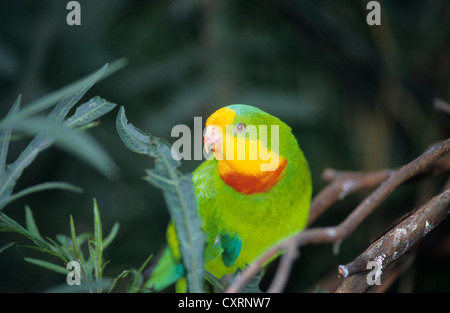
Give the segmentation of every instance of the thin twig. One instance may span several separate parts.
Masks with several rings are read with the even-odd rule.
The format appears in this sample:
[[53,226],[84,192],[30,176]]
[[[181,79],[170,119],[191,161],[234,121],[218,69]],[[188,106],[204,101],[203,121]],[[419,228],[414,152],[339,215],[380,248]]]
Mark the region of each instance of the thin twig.
[[321,191],[313,200],[311,204],[308,225],[309,226],[333,204],[337,201],[341,200],[351,193],[354,193],[363,190],[371,189],[377,187],[388,178],[392,171],[390,170],[386,170],[370,173],[366,173],[346,171],[339,171],[332,169],[326,169],[322,176],[325,181],[329,181],[331,183]]
[[286,253],[285,252],[286,258],[281,259],[280,268],[281,274],[276,277],[271,283],[270,287],[268,288],[267,293],[277,293],[286,283],[293,264],[293,260],[295,260],[298,256],[298,252],[295,246],[292,245],[287,248]]
[[[311,204],[308,225],[309,226],[315,222],[317,218],[323,214],[326,210],[338,200],[342,200],[351,193],[355,193],[360,191],[374,189],[383,183],[395,170],[387,169],[369,173],[350,171],[340,171],[328,168],[324,170],[322,177],[324,180],[330,182],[330,184],[317,194]],[[443,156],[431,167],[415,176],[414,179],[437,175],[450,169],[450,154]],[[450,187],[450,179],[448,183]]]

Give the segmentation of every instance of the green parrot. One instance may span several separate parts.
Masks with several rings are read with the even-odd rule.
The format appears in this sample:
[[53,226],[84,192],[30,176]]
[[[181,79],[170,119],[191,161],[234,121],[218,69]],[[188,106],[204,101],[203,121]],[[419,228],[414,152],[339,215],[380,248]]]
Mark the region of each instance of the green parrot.
[[[204,148],[212,155],[193,172],[192,181],[197,202],[198,213],[202,221],[202,228],[206,235],[205,262],[205,270],[220,279],[226,275],[235,273],[237,269],[242,269],[256,260],[268,249],[284,238],[299,232],[307,225],[312,191],[311,175],[307,162],[290,128],[279,119],[255,107],[241,104],[236,104],[221,108],[212,114],[206,121],[206,131],[204,137]],[[166,235],[168,244],[146,282],[145,287],[158,291],[176,282],[176,291],[186,291],[186,283],[174,225],[170,222]]]

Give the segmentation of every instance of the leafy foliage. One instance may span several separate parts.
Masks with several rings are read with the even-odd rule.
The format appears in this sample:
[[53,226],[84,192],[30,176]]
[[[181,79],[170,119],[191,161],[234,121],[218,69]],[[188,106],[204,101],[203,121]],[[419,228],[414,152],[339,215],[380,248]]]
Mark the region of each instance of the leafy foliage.
[[[116,105],[97,96],[78,106],[74,114],[66,119],[69,112],[89,89],[100,79],[123,67],[123,61],[118,61],[108,71],[108,63],[90,76],[50,94],[32,103],[19,112],[21,96],[18,97],[6,117],[0,123],[1,136],[0,141],[0,210],[15,200],[31,193],[49,189],[62,189],[77,192],[82,192],[80,188],[64,182],[47,182],[26,188],[19,192],[12,193],[17,181],[21,176],[25,168],[31,164],[40,152],[48,148],[54,143],[83,159],[107,176],[113,176],[116,170],[114,163],[108,155],[95,140],[83,131],[96,125],[96,120],[113,109]],[[119,276],[115,281],[103,279],[103,270],[108,262],[104,262],[103,253],[118,233],[119,224],[115,223],[109,235],[103,238],[103,233],[99,209],[94,198],[94,233],[83,233],[77,236],[72,215],[70,218],[70,236],[57,235],[56,240],[45,238],[41,235],[35,222],[31,209],[27,206],[25,210],[26,228],[4,213],[0,211],[0,232],[14,233],[23,236],[34,244],[25,246],[56,258],[65,265],[72,261],[76,261],[80,264],[82,284],[80,288],[70,289],[70,291],[91,291],[102,292],[105,286],[110,286],[109,292],[114,287],[116,280],[124,275]],[[7,165],[6,161],[13,129],[25,133],[34,134],[35,136],[14,162]],[[70,271],[64,266],[40,259],[25,257],[25,261],[61,274],[67,275]],[[51,106],[58,102],[46,118],[35,115]],[[66,284],[52,289],[52,291],[68,291]],[[11,242],[0,248],[0,253],[13,246],[15,242]],[[136,290],[137,279],[130,286],[130,290]],[[86,258],[82,248],[87,245],[88,258]],[[139,270],[134,272],[139,275]]]
[[[108,63],[99,70],[78,82],[63,88],[30,104],[24,109],[19,111],[21,95],[16,100],[5,119],[0,122],[1,135],[0,142],[0,210],[14,200],[30,193],[53,188],[64,189],[78,192],[82,190],[68,183],[54,182],[40,184],[13,194],[13,190],[24,169],[29,166],[40,152],[48,148],[54,143],[74,154],[89,163],[104,174],[110,176],[114,175],[116,169],[112,160],[96,141],[86,133],[78,131],[90,127],[92,122],[115,108],[115,104],[109,102],[98,97],[93,98],[87,102],[79,106],[73,115],[64,121],[68,113],[88,90],[101,78],[113,71],[107,71]],[[37,134],[14,162],[7,165],[6,160],[13,127],[17,131],[26,133]],[[56,106],[52,109],[47,118],[34,115],[55,104],[57,102]],[[124,62],[118,62],[113,67],[114,72],[122,66]]]
[[[95,97],[77,107],[73,115],[66,118],[69,112],[95,82],[107,74],[108,64],[93,74],[77,82],[34,102],[20,111],[21,95],[17,98],[6,118],[0,121],[1,136],[0,141],[0,210],[17,199],[31,193],[54,188],[80,192],[80,188],[64,182],[48,182],[29,187],[14,194],[14,188],[25,168],[29,166],[40,152],[48,148],[54,143],[83,159],[107,176],[112,177],[116,170],[114,163],[97,143],[84,130],[96,125],[96,120],[113,109],[116,105],[99,97]],[[144,134],[133,126],[127,123],[123,108],[121,108],[117,121],[117,128],[122,139],[132,151],[146,154],[155,158],[156,169],[148,170],[146,180],[163,189],[166,200],[178,231],[184,263],[187,269],[187,279],[190,292],[199,292],[203,290],[203,252],[204,236],[200,229],[200,223],[197,218],[196,203],[190,176],[182,173],[176,169],[180,164],[171,157],[169,145],[160,139]],[[104,261],[103,251],[112,241],[118,232],[119,224],[115,223],[108,237],[103,238],[103,233],[99,209],[94,198],[94,233],[83,233],[77,236],[73,217],[70,215],[70,236],[58,235],[56,240],[42,237],[39,231],[30,208],[25,208],[26,228],[0,211],[0,232],[16,233],[30,240],[34,245],[25,246],[56,258],[65,265],[74,260],[79,262],[83,288],[68,289],[80,291],[101,292],[107,287],[112,290],[119,279],[126,277],[130,274],[135,276],[128,287],[128,292],[137,292],[142,284],[142,273],[151,258],[149,256],[138,270],[125,270],[113,280],[103,280],[103,270],[108,262]],[[6,165],[6,159],[13,129],[25,133],[36,134],[14,163]],[[26,257],[25,261],[52,271],[66,275],[70,272],[66,267],[45,260]],[[59,101],[46,118],[34,115],[53,105],[55,101]],[[1,253],[16,243],[9,243],[0,248]],[[68,290],[64,284],[51,291]],[[119,69],[124,62],[118,62],[113,66],[114,70]],[[83,251],[83,246],[87,246],[88,258]]]
[[168,143],[149,134],[145,134],[127,121],[123,107],[121,107],[117,118],[117,129],[122,140],[131,151],[149,156],[155,158],[155,168],[146,171],[147,175],[144,179],[163,190],[164,196],[172,219],[175,225],[176,230],[184,265],[186,269],[186,275],[189,292],[203,292],[203,264],[204,244],[205,236],[200,227],[200,222],[197,213],[197,209],[195,197],[191,181],[191,175],[182,173],[177,169],[180,165],[179,161],[174,160],[171,154],[171,149]]
[[[82,288],[78,290],[102,292],[104,286],[109,286],[113,287],[110,280],[103,281],[103,270],[108,262],[104,262],[103,257],[103,252],[109,245],[117,235],[119,228],[119,224],[115,223],[107,237],[103,238],[100,214],[96,200],[94,199],[93,213],[94,215],[94,233],[83,233],[77,236],[72,216],[70,216],[70,236],[61,235],[57,235],[56,240],[42,237],[35,222],[31,209],[27,206],[25,210],[26,220],[26,227],[22,226],[2,212],[0,212],[0,232],[6,232],[15,233],[25,237],[34,243],[32,246],[24,246],[56,258],[65,265],[71,261],[75,261],[79,262],[81,271],[80,279]],[[69,270],[64,266],[40,259],[25,257],[24,260],[30,263],[64,275],[68,274]],[[87,244],[89,257],[86,259],[82,246]],[[52,291],[58,291],[57,288]]]

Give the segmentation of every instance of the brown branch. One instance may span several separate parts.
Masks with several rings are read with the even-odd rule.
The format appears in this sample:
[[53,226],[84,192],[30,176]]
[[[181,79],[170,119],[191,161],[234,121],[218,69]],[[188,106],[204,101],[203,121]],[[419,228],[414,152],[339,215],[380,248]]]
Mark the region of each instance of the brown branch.
[[346,265],[339,265],[339,275],[344,278],[347,278],[335,292],[366,292],[370,287],[366,281],[367,274],[361,275],[354,275],[363,273],[366,269],[368,263],[375,260],[380,266],[380,270],[384,271],[392,263],[402,256],[408,251],[431,230],[443,221],[450,213],[450,188],[439,195],[433,198],[407,218],[396,226],[375,242],[363,253],[353,261]]
[[[389,169],[373,172],[366,173],[362,172],[346,171],[340,171],[332,169],[325,169],[322,178],[331,183],[315,196],[311,204],[308,225],[309,226],[332,205],[339,200],[344,199],[347,195],[361,191],[373,189],[377,187],[387,179],[394,171]],[[425,177],[438,175],[450,169],[450,154],[447,154],[436,161],[432,166],[412,178],[417,179]],[[450,179],[448,184],[450,187]]]
[[[282,251],[313,243],[330,243],[342,240],[354,231],[361,222],[389,195],[401,184],[415,176],[428,170],[432,169],[433,165],[450,150],[450,139],[446,140],[431,147],[420,156],[404,166],[392,172],[385,181],[362,202],[355,209],[342,223],[334,227],[320,227],[307,229],[296,235],[288,238],[270,249],[261,257],[246,268],[234,281],[225,292],[238,292],[244,287],[253,276],[257,274],[263,264]],[[280,292],[284,287],[287,277],[282,277],[288,275],[279,266],[276,274],[274,278],[274,284],[268,288],[273,292]],[[329,205],[328,201],[319,200],[313,201],[313,204],[320,208],[312,207],[313,215],[312,221],[317,217],[316,210],[322,212],[321,206]],[[290,266],[294,260],[293,253],[283,255],[280,264],[286,266]],[[326,194],[330,193],[337,194],[341,196],[344,189],[341,184],[340,193],[338,188],[332,192],[327,190]],[[325,192],[321,194],[321,198]]]
[[390,265],[387,269],[382,275],[382,280],[380,285],[375,285],[367,291],[373,293],[382,293],[386,291],[408,268],[412,265],[416,258],[416,254],[415,251],[403,256]]
[[[431,230],[443,221],[450,213],[450,188],[439,195],[434,197],[408,217],[401,222],[372,244],[369,248],[353,261],[346,265],[339,265],[339,273],[341,277],[346,278],[352,275],[366,271],[368,263],[374,261],[379,265],[379,269],[383,271],[393,262],[403,255],[408,251]],[[347,292],[351,291],[342,286],[341,291]],[[370,287],[366,284],[366,288]]]
[[376,292],[383,292],[388,289],[393,282],[409,267],[415,258],[415,254],[407,254],[400,258],[383,272],[380,278],[380,285],[374,285],[372,286],[368,285],[367,280],[368,272],[360,272],[353,275],[345,279],[340,286],[336,289],[335,293],[353,293]]
[[339,266],[339,274],[343,279],[358,272],[365,271],[367,263],[376,259],[383,259],[383,267],[388,265],[409,250],[419,239],[423,238],[426,234],[449,215],[450,193],[450,188],[439,195],[433,198],[407,218],[392,229],[375,242],[361,255],[349,264]]

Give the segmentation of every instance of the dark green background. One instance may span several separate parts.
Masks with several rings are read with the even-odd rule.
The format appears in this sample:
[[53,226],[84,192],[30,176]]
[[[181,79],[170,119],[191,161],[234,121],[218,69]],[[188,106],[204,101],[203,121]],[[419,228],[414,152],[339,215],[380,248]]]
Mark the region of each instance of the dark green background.
[[[316,193],[325,186],[320,174],[326,167],[363,171],[397,167],[415,158],[431,144],[450,135],[449,120],[433,110],[433,98],[450,99],[450,43],[449,39],[450,7],[447,0],[379,1],[382,7],[381,26],[368,26],[366,22],[366,1],[307,1],[300,0],[220,1],[214,0],[138,1],[112,0],[81,1],[81,26],[67,26],[66,0],[26,1],[0,0],[0,112],[3,117],[19,93],[23,95],[23,105],[90,73],[106,63],[125,57],[129,63],[124,69],[96,85],[84,99],[98,95],[125,108],[128,119],[137,127],[172,142],[170,131],[177,124],[193,125],[194,116],[206,117],[218,108],[231,103],[245,103],[255,105],[282,119],[292,127],[310,164]],[[156,254],[163,245],[166,224],[169,218],[161,192],[143,180],[144,169],[152,167],[152,160],[128,151],[119,138],[115,128],[116,109],[101,120],[101,124],[90,131],[109,153],[120,169],[120,175],[114,180],[107,179],[89,166],[57,148],[46,149],[24,173],[15,191],[45,181],[66,181],[84,188],[82,195],[61,191],[43,192],[13,203],[4,209],[5,213],[23,223],[25,203],[31,206],[42,234],[53,238],[57,233],[69,234],[69,214],[73,215],[78,231],[88,231],[93,229],[92,198],[96,197],[102,214],[104,233],[108,232],[116,220],[121,226],[118,236],[106,252],[107,265],[105,275],[113,278],[124,269],[139,267],[150,253]],[[329,277],[336,277],[337,265],[349,262],[368,246],[369,242],[398,218],[439,192],[446,177],[440,176],[400,187],[342,244],[338,255],[333,255],[331,245],[308,246],[302,249],[286,291],[292,292],[316,290]],[[423,241],[416,261],[390,291],[450,291],[450,224],[447,220]],[[40,257],[39,253],[13,246],[0,255],[0,292],[38,292],[65,282],[66,278],[22,261],[24,256]],[[329,209],[316,225],[333,225],[342,221],[366,194],[351,195]],[[17,141],[12,145],[8,161],[13,161],[27,141]],[[16,236],[0,234],[0,246],[12,240],[27,243]],[[183,171],[192,171],[200,161],[184,161]]]

